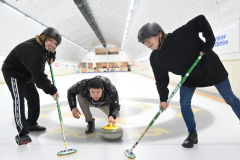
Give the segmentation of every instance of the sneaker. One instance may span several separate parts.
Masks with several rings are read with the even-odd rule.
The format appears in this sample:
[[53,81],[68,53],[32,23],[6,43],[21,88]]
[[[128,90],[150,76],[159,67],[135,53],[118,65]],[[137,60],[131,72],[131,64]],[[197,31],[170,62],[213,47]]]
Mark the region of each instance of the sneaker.
[[15,138],[17,144],[20,145],[26,144],[32,142],[31,137],[30,139],[29,135],[25,135],[20,137],[18,134]]
[[93,133],[95,130],[95,122],[93,121],[89,121],[86,129],[85,133]]
[[42,126],[36,125],[29,125],[28,128],[29,132],[34,131],[45,131],[46,129],[47,128]]

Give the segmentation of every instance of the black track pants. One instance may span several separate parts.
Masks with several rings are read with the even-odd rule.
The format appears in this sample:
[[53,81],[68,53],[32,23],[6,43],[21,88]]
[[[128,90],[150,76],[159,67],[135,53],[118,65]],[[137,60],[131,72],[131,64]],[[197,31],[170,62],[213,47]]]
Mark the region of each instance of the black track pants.
[[[25,84],[18,80],[9,76],[4,75],[4,78],[7,85],[11,93],[13,100],[13,109],[15,121],[18,132],[18,136],[22,136],[28,134],[28,124],[33,125],[37,124],[37,120],[39,116],[40,111],[39,96],[36,88],[34,84],[34,83]],[[26,120],[25,113],[25,108],[24,99],[25,97],[28,103],[28,120]]]
[[39,95],[37,91],[36,86],[35,87],[34,83],[30,83],[26,85],[25,92],[25,97],[27,101],[28,107],[28,117],[27,121],[28,125],[37,125],[37,121],[39,117],[40,111],[40,102]]

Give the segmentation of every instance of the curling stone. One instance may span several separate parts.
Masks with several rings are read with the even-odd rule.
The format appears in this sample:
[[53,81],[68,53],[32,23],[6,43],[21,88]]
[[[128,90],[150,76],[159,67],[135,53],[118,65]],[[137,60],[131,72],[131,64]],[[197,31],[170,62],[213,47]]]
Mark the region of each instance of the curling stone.
[[101,136],[103,139],[110,140],[115,140],[120,139],[123,135],[123,129],[120,127],[116,125],[112,125],[112,121],[110,124],[111,125],[107,125],[102,128],[100,132],[101,132]]

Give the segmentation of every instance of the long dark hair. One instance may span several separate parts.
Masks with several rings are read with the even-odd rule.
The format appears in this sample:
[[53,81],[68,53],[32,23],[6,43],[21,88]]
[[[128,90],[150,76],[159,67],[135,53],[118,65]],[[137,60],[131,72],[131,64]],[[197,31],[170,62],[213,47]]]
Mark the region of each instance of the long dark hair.
[[[157,50],[161,49],[163,41],[166,39],[167,35],[167,33],[161,32],[162,33],[161,40],[159,37],[159,42],[158,49]],[[160,32],[159,31],[159,33],[160,33]]]

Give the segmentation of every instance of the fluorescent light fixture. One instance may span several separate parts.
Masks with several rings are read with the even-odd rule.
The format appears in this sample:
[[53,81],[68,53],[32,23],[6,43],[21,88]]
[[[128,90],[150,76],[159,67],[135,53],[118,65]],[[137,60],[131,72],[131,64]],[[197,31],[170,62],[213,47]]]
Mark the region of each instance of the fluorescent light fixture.
[[130,5],[128,16],[126,26],[126,28],[124,33],[124,37],[122,43],[121,50],[122,50],[125,43],[125,39],[127,34],[130,22],[132,14],[132,11],[134,6],[135,0],[131,0]]
[[43,25],[42,26],[45,30],[47,27]]
[[24,14],[12,7],[4,3],[3,4],[4,6],[9,9],[13,11],[23,17],[26,16]]
[[131,12],[132,14],[131,10],[128,15],[127,21],[130,21],[131,17]]
[[35,20],[29,17],[27,17],[28,20],[32,22],[41,26],[41,24]]
[[[43,27],[45,29],[48,27],[42,24],[36,20],[32,18],[27,15],[24,14],[13,7],[4,2],[2,2],[5,7],[9,9],[22,16],[23,17],[25,17],[32,22]],[[75,43],[68,39],[62,36],[62,38],[75,45],[78,47],[79,47],[84,50],[89,52],[89,51]]]
[[130,12],[133,8],[134,2],[134,0],[131,0],[130,8]]
[[221,30],[215,33],[213,34],[216,34],[222,32],[224,30]]
[[126,33],[128,26],[129,28],[129,20],[126,25],[126,29],[125,31]]
[[71,43],[77,46],[78,47],[79,47],[84,50],[89,52],[89,51],[77,44],[68,39],[67,38],[62,36],[62,38]]
[[5,3],[3,3],[4,6],[9,9],[13,11],[19,15],[23,17],[25,17],[32,22],[36,24],[40,25],[42,24],[32,18],[26,15],[13,7]]
[[235,26],[237,26],[237,24],[230,26],[226,28],[225,29],[225,30],[231,28]]
[[68,39],[62,36],[63,39],[68,40]]

